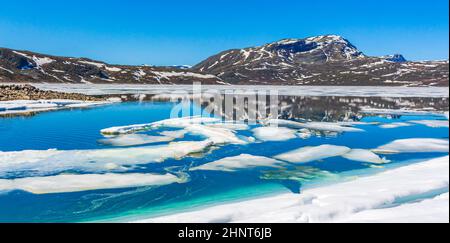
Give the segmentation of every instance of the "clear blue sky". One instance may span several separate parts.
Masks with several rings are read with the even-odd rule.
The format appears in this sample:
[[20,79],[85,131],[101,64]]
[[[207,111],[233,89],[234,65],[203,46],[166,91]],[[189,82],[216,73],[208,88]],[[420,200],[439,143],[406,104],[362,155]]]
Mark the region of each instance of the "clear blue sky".
[[129,64],[148,64],[159,65],[194,64],[209,56],[225,49],[238,48],[259,45],[285,38],[297,38],[325,34],[339,34],[348,39],[361,50],[369,55],[379,55],[401,53],[412,60],[448,59],[449,33],[449,0],[366,0],[315,1],[285,0],[196,0],[167,1],[157,0],[150,1],[138,0],[91,0],[41,1],[21,0],[19,1],[3,1],[0,6],[0,46],[10,48],[34,51],[57,55],[90,57],[112,63]]

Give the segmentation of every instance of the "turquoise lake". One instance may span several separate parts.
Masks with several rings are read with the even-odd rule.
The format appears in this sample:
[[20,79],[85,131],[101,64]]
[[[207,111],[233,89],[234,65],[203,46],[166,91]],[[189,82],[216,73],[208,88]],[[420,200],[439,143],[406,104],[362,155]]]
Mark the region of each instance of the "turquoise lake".
[[[119,221],[133,218],[157,216],[221,203],[283,192],[299,193],[300,188],[331,179],[310,172],[305,179],[297,172],[310,171],[325,171],[332,175],[346,174],[353,171],[380,170],[385,166],[349,160],[342,157],[333,157],[298,165],[290,165],[283,169],[259,167],[236,171],[189,171],[189,168],[226,158],[243,154],[270,157],[303,147],[327,144],[346,146],[350,148],[373,149],[396,140],[412,138],[433,138],[449,140],[449,127],[433,127],[412,123],[408,126],[385,129],[379,125],[403,122],[406,123],[419,120],[431,120],[448,121],[444,116],[431,114],[384,116],[365,114],[358,121],[367,124],[357,124],[352,127],[361,129],[365,132],[345,132],[331,135],[313,136],[307,139],[297,138],[284,141],[259,141],[246,144],[226,144],[179,159],[170,158],[160,163],[149,163],[119,173],[159,173],[187,174],[188,182],[157,186],[46,194],[38,195],[19,190],[4,192],[0,192],[0,222],[75,222],[98,221]],[[170,102],[129,102],[96,107],[88,109],[72,109],[39,113],[32,116],[0,117],[0,152],[56,149],[61,151],[72,150],[114,149],[114,146],[102,144],[98,141],[105,138],[99,131],[104,128],[154,122],[170,118],[170,112],[175,104]],[[449,153],[433,152],[411,153],[387,154],[382,156],[392,161],[388,166],[442,156]],[[12,179],[34,176],[31,171],[1,174],[0,179]],[[200,135],[188,134],[182,138],[173,141],[201,141],[206,139]],[[248,129],[235,131],[238,136],[249,137],[253,136],[251,129],[260,126],[255,124]],[[88,173],[84,171],[47,171],[42,176],[57,175],[63,173]],[[128,147],[157,146],[169,142],[161,142],[149,145],[137,145]],[[144,131],[139,134],[155,135],[155,131]]]

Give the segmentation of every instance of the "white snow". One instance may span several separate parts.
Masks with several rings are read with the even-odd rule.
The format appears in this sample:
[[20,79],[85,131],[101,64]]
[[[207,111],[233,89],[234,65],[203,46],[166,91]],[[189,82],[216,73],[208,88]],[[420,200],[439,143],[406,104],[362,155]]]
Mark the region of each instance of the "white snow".
[[262,127],[256,128],[252,130],[254,135],[258,140],[267,141],[284,141],[292,139],[297,138],[296,133],[298,132],[295,130],[283,127],[273,127],[269,126],[267,127]]
[[177,72],[173,71],[169,72],[160,72],[155,71],[151,72],[153,73],[159,77],[160,78],[170,80],[170,78],[175,77],[190,77],[202,79],[211,79],[218,78],[214,75],[193,73],[191,72]]
[[94,62],[90,61],[84,61],[82,60],[77,62],[81,63],[95,66],[99,68],[103,68],[105,67],[105,63]]
[[431,152],[449,152],[449,141],[444,139],[420,138],[413,138],[411,139],[404,139],[396,140],[388,144],[379,147],[373,150],[376,153],[384,154],[395,153],[408,153]]
[[208,170],[217,171],[226,171],[230,172],[238,170],[259,167],[273,167],[278,168],[285,164],[280,161],[274,159],[261,156],[257,156],[246,154],[242,154],[234,157],[229,157],[222,159],[209,163],[195,167],[191,168],[190,171]]
[[0,101],[0,115],[13,114],[18,114],[32,112],[38,112],[54,110],[59,109],[89,107],[109,104],[113,102],[106,101],[104,102],[81,101],[73,100],[67,100],[55,99],[53,100],[26,100],[4,101]]
[[10,74],[14,74],[14,72],[10,70],[0,66],[0,69],[10,73]]
[[[262,90],[268,90],[276,92],[280,95],[299,96],[317,96],[358,97],[431,97],[438,98],[449,97],[449,89],[446,87],[394,87],[372,86],[367,86],[361,87],[355,86],[277,86],[269,85],[265,86],[251,85],[233,85],[229,86],[217,85],[201,85],[206,90],[218,90],[223,92],[225,90],[240,90],[244,92]],[[192,92],[192,85],[153,85],[131,84],[56,84],[47,83],[49,84],[36,84],[35,86],[44,90],[50,90],[73,93],[79,93],[92,95],[115,94],[132,94],[136,93],[143,94],[169,94],[178,91],[183,91]]]
[[313,147],[305,147],[275,156],[274,158],[281,160],[290,162],[295,163],[305,163],[315,161],[332,157],[341,156],[350,152],[351,150],[350,148],[343,146],[339,146],[324,144],[326,145],[322,145]]
[[436,197],[417,202],[407,203],[396,207],[376,209],[368,210],[352,215],[345,219],[340,220],[340,222],[349,223],[449,223],[449,219],[442,216],[445,215],[449,215],[449,193],[445,193]]
[[[286,193],[279,195],[210,207],[188,212],[148,219],[142,219],[137,222],[218,223],[243,223],[290,222],[294,223],[309,222],[313,223],[326,222],[399,222],[407,223],[412,222],[449,222],[448,212],[449,208],[448,193],[443,194],[430,200],[414,201],[416,197],[439,190],[444,190],[448,192],[449,182],[449,157],[447,156],[390,170],[370,176],[358,178],[351,181],[315,188],[307,189],[299,195]],[[414,198],[398,205],[403,198]]]
[[32,177],[16,179],[0,179],[0,191],[5,191],[20,190],[29,192],[35,194],[63,193],[95,190],[104,189],[126,188],[150,186],[160,186],[175,183],[183,183],[187,181],[186,177],[177,178],[177,176],[170,174],[140,174],[135,173],[131,174],[82,174],[78,175],[72,174],[60,175],[45,177]]

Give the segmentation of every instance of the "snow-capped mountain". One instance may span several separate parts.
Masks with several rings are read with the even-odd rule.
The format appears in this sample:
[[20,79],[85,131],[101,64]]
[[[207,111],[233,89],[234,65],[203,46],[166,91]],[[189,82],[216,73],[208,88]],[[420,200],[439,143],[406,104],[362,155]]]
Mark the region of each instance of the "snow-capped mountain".
[[139,66],[113,65],[84,58],[79,58],[59,57],[24,51],[18,51],[2,48],[0,48],[0,82],[12,82],[16,83],[21,82],[76,83],[125,83],[148,84],[190,84],[195,81],[199,81],[206,84],[222,84],[221,79],[213,75],[199,73],[188,70],[188,68],[172,67],[157,67],[145,65]]
[[192,68],[196,71],[216,75],[226,81],[235,84],[270,84],[293,85],[437,85],[448,86],[448,61],[408,62],[401,54],[379,57],[370,57],[365,55],[347,40],[340,36],[332,35],[327,35],[300,39],[287,39],[257,47],[225,51],[209,58]]
[[407,61],[403,56],[399,54],[376,57],[367,56],[343,37],[335,35],[326,35],[300,39],[287,39],[257,47],[228,50],[213,56],[192,67],[184,66],[159,67],[144,65],[139,66],[111,65],[103,62],[82,58],[57,57],[37,53],[0,48],[0,82],[49,82],[72,83],[125,83],[148,84],[190,84],[197,81],[207,84],[260,84],[283,85],[378,85],[407,86],[425,85],[434,86],[449,86],[449,66],[448,61],[429,61],[417,62]]

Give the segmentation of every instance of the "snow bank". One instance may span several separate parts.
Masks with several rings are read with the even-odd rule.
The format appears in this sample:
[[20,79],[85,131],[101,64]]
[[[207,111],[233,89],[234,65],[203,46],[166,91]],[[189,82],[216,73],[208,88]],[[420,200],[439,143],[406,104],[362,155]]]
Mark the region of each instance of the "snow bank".
[[0,115],[13,114],[18,114],[32,112],[38,112],[69,108],[82,108],[95,106],[104,105],[112,103],[113,102],[101,102],[87,101],[65,100],[18,100],[14,101],[0,101]]
[[258,140],[267,141],[284,141],[292,139],[297,138],[296,133],[298,132],[295,130],[283,127],[272,127],[268,126],[270,127],[262,127],[256,128],[252,130],[254,135]]
[[397,207],[368,210],[352,215],[345,219],[340,220],[341,222],[350,223],[427,223],[449,223],[449,219],[444,216],[449,214],[449,193],[445,193],[431,199],[401,205]]
[[187,141],[183,142],[174,142],[166,145],[131,148],[111,149],[83,150],[75,150],[61,151],[57,150],[35,151],[0,152],[0,177],[7,174],[24,172],[41,175],[48,173],[72,170],[78,170],[92,172],[97,172],[113,170],[118,170],[122,171],[133,166],[152,163],[159,163],[171,158],[176,159],[180,159],[194,153],[198,153],[203,151],[214,143],[210,141]]
[[379,147],[373,150],[376,153],[384,154],[389,153],[406,153],[429,152],[449,152],[449,141],[443,139],[421,138],[414,138],[412,139],[404,139],[396,140],[388,144]]
[[[192,222],[196,223],[207,222],[246,222],[250,223],[271,222],[343,222],[352,221],[363,222],[368,221],[387,222],[391,221],[402,222],[449,222],[448,211],[449,206],[448,195],[445,194],[430,201],[425,200],[417,204],[405,204],[414,201],[422,195],[439,190],[448,190],[449,182],[449,156],[444,157],[418,163],[342,183],[305,190],[302,194],[283,194],[275,196],[216,206],[189,212],[138,221],[139,222],[180,222],[187,223]],[[408,198],[404,204],[398,205],[396,203]]]
[[326,145],[322,145],[314,147],[305,147],[285,153],[275,156],[274,158],[285,161],[288,161],[294,163],[305,163],[314,161],[328,158],[337,156],[341,156],[350,152],[352,150],[349,148],[344,146]]
[[190,171],[206,170],[221,171],[235,171],[241,169],[253,168],[258,167],[279,167],[285,164],[280,161],[266,157],[249,155],[247,154],[242,154],[234,157],[229,157],[213,162],[191,168]]
[[187,177],[178,178],[177,176],[170,174],[158,175],[160,174],[85,174],[81,175],[61,175],[45,177],[33,177],[17,179],[0,179],[0,191],[4,191],[21,190],[36,194],[63,193],[106,189],[127,188],[149,186],[160,186],[175,183],[182,183],[187,181]]

